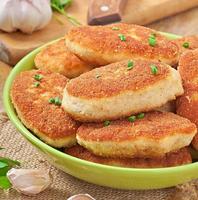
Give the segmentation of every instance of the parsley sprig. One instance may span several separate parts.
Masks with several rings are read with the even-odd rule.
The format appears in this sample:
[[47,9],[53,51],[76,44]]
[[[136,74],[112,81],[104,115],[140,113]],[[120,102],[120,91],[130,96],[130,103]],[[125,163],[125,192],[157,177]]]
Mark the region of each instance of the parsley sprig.
[[[16,166],[20,166],[20,162],[18,162],[18,161],[3,157],[0,157],[0,189],[9,189],[11,186],[11,184],[8,179],[6,175],[9,170],[13,167]],[[5,148],[0,147],[0,150],[2,150]]]
[[77,26],[81,25],[81,23],[73,17],[72,16],[67,14],[65,10],[67,8],[71,5],[72,1],[73,0],[51,0],[51,6],[53,10],[58,12],[65,16],[73,25]]

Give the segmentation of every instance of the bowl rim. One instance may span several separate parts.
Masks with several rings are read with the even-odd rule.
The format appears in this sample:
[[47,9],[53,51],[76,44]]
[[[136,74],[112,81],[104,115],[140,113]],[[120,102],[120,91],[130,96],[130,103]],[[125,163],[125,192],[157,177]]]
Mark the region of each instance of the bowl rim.
[[[72,162],[76,162],[78,164],[83,166],[87,166],[95,168],[97,168],[100,170],[113,171],[117,173],[128,174],[138,173],[149,174],[168,174],[177,173],[185,170],[190,171],[194,169],[198,169],[198,162],[196,162],[179,166],[159,168],[130,168],[113,166],[96,163],[80,159],[64,153],[57,149],[52,147],[44,142],[38,138],[30,131],[25,127],[18,117],[15,111],[10,98],[10,91],[12,84],[13,81],[16,75],[22,71],[24,71],[24,66],[22,65],[27,62],[37,53],[44,47],[61,39],[62,38],[59,38],[37,48],[28,54],[18,62],[15,66],[11,71],[6,80],[3,91],[3,101],[5,110],[8,116],[12,123],[26,139],[30,141],[36,146],[41,149],[51,153],[53,155],[54,155],[59,158],[65,159]],[[178,38],[182,36],[180,36],[169,33],[165,33],[161,33],[171,38]]]

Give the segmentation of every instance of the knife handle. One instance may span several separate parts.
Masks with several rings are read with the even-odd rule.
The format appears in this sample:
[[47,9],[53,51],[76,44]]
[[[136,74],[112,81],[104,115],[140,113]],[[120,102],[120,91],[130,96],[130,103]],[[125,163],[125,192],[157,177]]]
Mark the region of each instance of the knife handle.
[[126,0],[90,0],[88,8],[88,24],[91,25],[102,25],[110,23],[121,20],[121,15],[124,8],[124,6],[126,2]]

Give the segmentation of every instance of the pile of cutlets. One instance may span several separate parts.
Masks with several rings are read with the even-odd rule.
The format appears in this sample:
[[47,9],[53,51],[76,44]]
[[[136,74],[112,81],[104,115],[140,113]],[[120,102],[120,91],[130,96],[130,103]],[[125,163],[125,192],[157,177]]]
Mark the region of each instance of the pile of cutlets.
[[197,132],[198,120],[198,36],[190,36],[172,40],[154,30],[142,26],[119,23],[105,26],[82,26],[71,29],[64,38],[42,49],[35,57],[35,65],[37,69],[21,72],[13,82],[10,95],[18,116],[26,127],[44,142],[56,148],[63,148],[65,153],[81,159],[97,163],[121,167],[144,168],[167,167],[182,165],[193,162],[189,149],[193,148],[198,151],[198,136]]

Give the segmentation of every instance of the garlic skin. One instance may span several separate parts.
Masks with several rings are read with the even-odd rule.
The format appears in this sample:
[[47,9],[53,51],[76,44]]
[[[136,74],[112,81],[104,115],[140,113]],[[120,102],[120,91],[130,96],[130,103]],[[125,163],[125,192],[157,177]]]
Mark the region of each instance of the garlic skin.
[[52,180],[51,175],[50,177],[49,171],[38,169],[17,169],[13,168],[7,172],[7,176],[12,185],[12,187],[18,191],[19,192],[23,194],[31,196],[31,195],[35,195],[41,192],[47,188],[51,184]]
[[52,16],[52,12],[50,4],[50,0],[4,0],[1,2],[0,11],[0,29],[7,32],[13,32],[17,30],[30,34],[34,31],[39,30],[46,26],[50,21]]
[[88,194],[77,194],[79,195],[75,195],[68,198],[67,200],[95,200],[93,197]]

